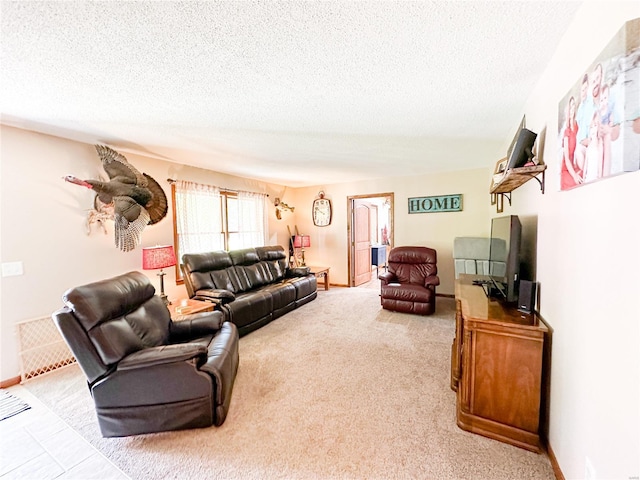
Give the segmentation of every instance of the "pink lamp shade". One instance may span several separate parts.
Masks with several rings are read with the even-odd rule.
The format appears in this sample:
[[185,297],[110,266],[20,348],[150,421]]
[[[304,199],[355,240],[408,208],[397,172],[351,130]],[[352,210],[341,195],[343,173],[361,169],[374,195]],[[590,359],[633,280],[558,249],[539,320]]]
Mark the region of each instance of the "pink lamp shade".
[[294,247],[297,248],[307,248],[311,247],[310,239],[310,235],[304,235],[300,234],[302,235],[295,235],[294,238]]
[[166,306],[171,304],[164,292],[164,285],[163,278],[165,274],[162,269],[176,264],[176,260],[173,246],[168,245],[166,246],[161,246],[142,248],[143,258],[143,270],[151,270],[160,269],[159,277],[160,275],[160,296]]
[[161,246],[142,248],[143,258],[143,270],[148,270],[161,269],[167,267],[173,266],[176,264],[176,260],[173,246],[168,245],[166,246]]

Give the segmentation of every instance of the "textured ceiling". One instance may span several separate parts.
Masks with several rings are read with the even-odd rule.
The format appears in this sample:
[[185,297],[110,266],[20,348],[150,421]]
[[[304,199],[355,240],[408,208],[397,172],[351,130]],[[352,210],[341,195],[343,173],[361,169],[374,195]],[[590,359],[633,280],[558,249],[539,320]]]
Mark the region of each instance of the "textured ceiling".
[[2,123],[91,143],[105,143],[124,153],[134,152],[191,165],[291,186],[326,184],[385,176],[409,175],[487,166],[487,158],[508,142],[518,125],[526,99],[552,55],[581,2],[552,1],[500,2],[472,1],[193,1],[17,2],[1,0],[0,110]]

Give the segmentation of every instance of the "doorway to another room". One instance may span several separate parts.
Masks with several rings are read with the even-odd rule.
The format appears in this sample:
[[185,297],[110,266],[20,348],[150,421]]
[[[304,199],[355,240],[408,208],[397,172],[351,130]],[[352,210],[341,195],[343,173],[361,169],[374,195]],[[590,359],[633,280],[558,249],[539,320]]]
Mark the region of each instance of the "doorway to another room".
[[394,193],[380,193],[376,194],[348,196],[348,243],[349,247],[348,256],[349,286],[354,287],[368,285],[378,282],[378,271],[386,269],[389,250],[393,247],[394,222],[393,217]]

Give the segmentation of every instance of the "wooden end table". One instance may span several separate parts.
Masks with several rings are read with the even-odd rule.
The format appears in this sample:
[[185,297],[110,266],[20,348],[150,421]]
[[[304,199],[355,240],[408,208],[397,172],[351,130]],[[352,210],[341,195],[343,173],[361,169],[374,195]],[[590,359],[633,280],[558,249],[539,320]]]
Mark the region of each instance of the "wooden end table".
[[[177,300],[168,306],[172,320],[177,321],[183,320],[185,315],[188,315],[196,313],[214,311],[215,304],[207,302],[189,299],[187,300]],[[188,305],[183,305],[184,302]]]
[[310,266],[310,271],[314,274],[316,278],[324,277],[324,291],[329,290],[330,286],[329,281],[329,273],[330,267],[314,266]]

